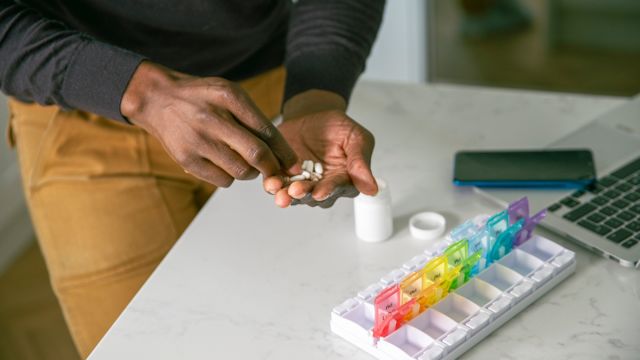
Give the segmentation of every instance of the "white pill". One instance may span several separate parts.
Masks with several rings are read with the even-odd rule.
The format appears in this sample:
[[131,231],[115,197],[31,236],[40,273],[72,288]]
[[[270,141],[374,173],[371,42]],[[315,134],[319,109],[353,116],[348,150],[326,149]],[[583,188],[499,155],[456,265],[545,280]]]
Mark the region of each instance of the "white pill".
[[316,162],[314,166],[314,171],[315,173],[320,175],[323,174],[323,167],[321,163],[320,162]]
[[304,160],[302,164],[302,168],[304,171],[313,172],[314,166],[314,164],[312,160]]
[[302,181],[307,179],[301,173],[300,175],[296,175],[289,178],[289,179],[291,182],[296,181]]
[[310,172],[305,170],[306,171],[303,171],[301,175],[306,179],[310,179],[311,175],[311,173]]

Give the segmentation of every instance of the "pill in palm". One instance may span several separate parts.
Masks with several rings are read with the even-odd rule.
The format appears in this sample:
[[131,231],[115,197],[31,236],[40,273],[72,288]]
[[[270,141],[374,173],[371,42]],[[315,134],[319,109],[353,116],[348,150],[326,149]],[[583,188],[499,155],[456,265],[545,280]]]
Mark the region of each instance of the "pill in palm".
[[304,160],[301,165],[302,171],[300,174],[289,177],[285,177],[284,179],[286,183],[297,181],[301,181],[308,180],[316,182],[322,179],[324,170],[323,165],[319,162],[315,162],[312,160]]
[[307,171],[310,173],[314,171],[314,162],[311,160],[304,160],[301,167],[302,167],[302,170]]

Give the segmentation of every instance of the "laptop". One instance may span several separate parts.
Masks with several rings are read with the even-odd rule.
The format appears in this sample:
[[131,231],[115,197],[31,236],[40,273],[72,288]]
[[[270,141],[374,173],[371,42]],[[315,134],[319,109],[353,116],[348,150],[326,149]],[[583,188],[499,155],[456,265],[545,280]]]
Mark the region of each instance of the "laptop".
[[477,192],[497,202],[503,206],[523,196],[528,196],[533,212],[547,207],[547,216],[540,225],[606,257],[618,262],[623,266],[640,268],[640,96],[637,96],[627,103],[597,118],[593,121],[548,146],[555,149],[570,148],[588,148],[592,150],[598,179],[594,185],[579,190],[508,189],[476,188]]

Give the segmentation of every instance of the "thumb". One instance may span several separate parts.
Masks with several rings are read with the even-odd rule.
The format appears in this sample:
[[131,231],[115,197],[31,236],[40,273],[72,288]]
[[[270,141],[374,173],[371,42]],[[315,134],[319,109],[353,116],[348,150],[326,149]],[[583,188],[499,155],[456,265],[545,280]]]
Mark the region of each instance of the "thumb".
[[377,183],[372,173],[370,164],[374,145],[373,136],[369,135],[370,139],[366,139],[363,141],[356,141],[346,147],[347,163],[347,172],[357,190],[364,194],[372,196],[378,193],[378,188]]

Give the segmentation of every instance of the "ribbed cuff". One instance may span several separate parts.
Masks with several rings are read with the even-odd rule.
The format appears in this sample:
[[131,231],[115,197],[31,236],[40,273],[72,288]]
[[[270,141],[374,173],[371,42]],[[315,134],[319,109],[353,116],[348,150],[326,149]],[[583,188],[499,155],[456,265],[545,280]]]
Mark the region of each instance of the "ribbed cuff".
[[129,51],[88,38],[85,43],[78,49],[67,68],[61,90],[62,97],[70,107],[87,111],[127,123],[130,122],[120,113],[120,103],[125,90],[133,74],[144,57]]
[[347,55],[334,51],[319,51],[317,52],[308,52],[287,60],[286,64],[287,74],[284,101],[285,102],[292,97],[302,92],[313,89],[326,90],[339,94],[348,102],[354,86],[359,76],[363,70],[364,66]]

